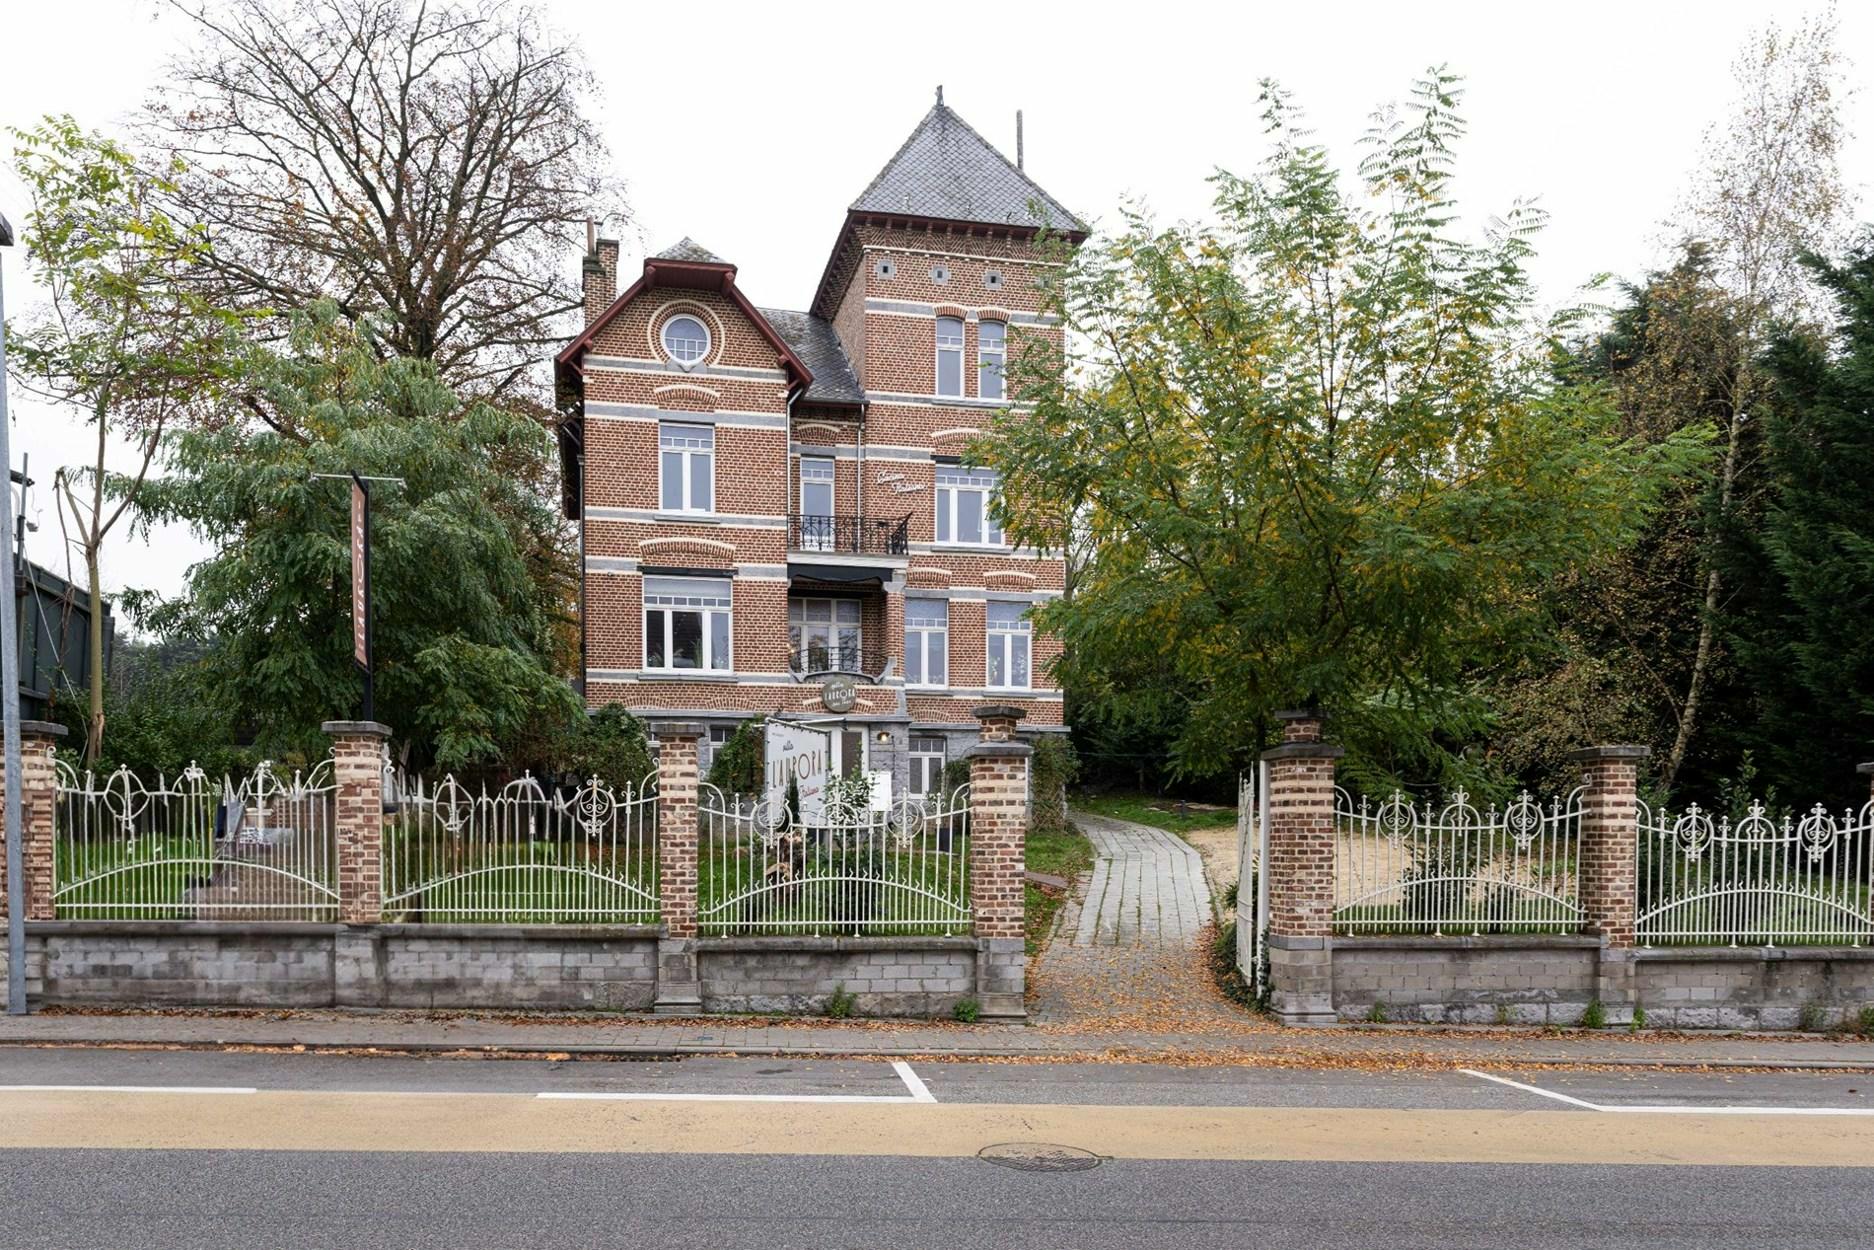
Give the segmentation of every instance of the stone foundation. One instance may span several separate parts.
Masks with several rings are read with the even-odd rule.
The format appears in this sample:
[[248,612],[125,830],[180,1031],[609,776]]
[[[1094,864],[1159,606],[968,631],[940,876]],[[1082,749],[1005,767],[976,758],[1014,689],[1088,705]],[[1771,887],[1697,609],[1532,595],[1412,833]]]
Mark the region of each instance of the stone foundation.
[[[709,1012],[821,1011],[838,987],[853,995],[855,1015],[948,1016],[960,1000],[975,999],[988,1019],[998,1001],[1010,997],[1019,1016],[1022,979],[1020,944],[970,937],[665,939],[654,926],[343,925],[281,922],[166,922],[54,921],[27,924],[27,990],[35,1003],[49,1005],[430,1008],[444,1009],[646,1011],[675,995]],[[691,979],[679,988],[671,977],[700,977],[700,1003]]]
[[1332,1011],[1341,1022],[1381,1017],[1390,1023],[1577,1024],[1590,1003],[1600,1001],[1607,1024],[1626,1025],[1639,1007],[1649,1028],[1784,1029],[1830,1027],[1857,1019],[1862,1008],[1874,1005],[1874,951],[1866,948],[1617,948],[1591,936],[1461,937],[1403,936],[1330,938],[1325,954],[1331,966]]

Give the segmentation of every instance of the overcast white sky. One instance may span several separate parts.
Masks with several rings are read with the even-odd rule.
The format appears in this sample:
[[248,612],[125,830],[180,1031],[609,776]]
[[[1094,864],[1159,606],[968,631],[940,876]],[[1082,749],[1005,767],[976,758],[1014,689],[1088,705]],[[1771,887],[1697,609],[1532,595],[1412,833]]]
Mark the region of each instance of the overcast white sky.
[[[1731,57],[1749,30],[1774,16],[1792,24],[1804,10],[1796,4],[1579,0],[1559,5],[1352,3],[1116,6],[959,3],[948,39],[931,5],[646,4],[615,0],[534,0],[551,23],[580,41],[605,90],[600,112],[618,171],[628,180],[635,221],[608,226],[636,256],[689,235],[740,266],[740,283],[758,304],[805,308],[845,210],[927,110],[939,82],[951,107],[1012,156],[1015,110],[1025,110],[1028,172],[1053,195],[1097,225],[1126,197],[1143,197],[1164,219],[1200,216],[1209,202],[1204,177],[1218,164],[1246,171],[1260,156],[1256,80],[1274,75],[1295,93],[1332,149],[1347,156],[1375,106],[1403,96],[1415,74],[1440,61],[1466,75],[1470,136],[1461,154],[1461,201],[1476,222],[1523,197],[1537,197],[1553,216],[1536,270],[1546,300],[1561,303],[1597,271],[1634,277],[1660,256],[1661,226],[1685,184],[1702,130],[1726,111]],[[14,1],[0,20],[0,125],[26,125],[45,112],[71,112],[89,127],[117,127],[143,101],[190,27],[153,0]],[[30,453],[35,478],[88,455],[86,432],[76,421],[15,391],[13,456]],[[202,546],[184,531],[145,544],[119,539],[105,562],[105,584],[175,590]],[[1846,111],[1856,135],[1845,166],[1866,218],[1874,175],[1874,97],[1857,90]],[[1874,6],[1848,4],[1840,14],[1840,48],[1869,62],[1851,67],[1852,87],[1874,72]],[[41,528],[28,542],[39,561],[63,567],[48,489],[40,488],[30,509]],[[31,300],[16,253],[6,258],[8,313]],[[23,206],[13,172],[0,162],[0,208],[18,224]]]

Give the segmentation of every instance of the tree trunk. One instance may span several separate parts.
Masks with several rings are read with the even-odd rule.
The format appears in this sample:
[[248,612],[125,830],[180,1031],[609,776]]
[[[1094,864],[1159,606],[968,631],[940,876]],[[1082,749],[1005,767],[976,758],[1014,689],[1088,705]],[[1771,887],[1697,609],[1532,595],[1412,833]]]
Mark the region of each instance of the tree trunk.
[[[1705,686],[1715,651],[1715,624],[1721,593],[1721,577],[1709,544],[1704,559],[1707,565],[1701,619],[1692,667],[1675,739],[1660,771],[1661,786],[1669,792],[1687,755],[1697,727]],[[1736,479],[1744,415],[1741,404],[1734,404],[1721,472],[1718,523],[1709,539],[1716,541],[1730,512]]]
[[85,550],[90,606],[88,633],[89,710],[83,759],[88,765],[100,758],[105,721],[104,706],[103,638],[104,614],[100,585],[99,552],[89,545]]

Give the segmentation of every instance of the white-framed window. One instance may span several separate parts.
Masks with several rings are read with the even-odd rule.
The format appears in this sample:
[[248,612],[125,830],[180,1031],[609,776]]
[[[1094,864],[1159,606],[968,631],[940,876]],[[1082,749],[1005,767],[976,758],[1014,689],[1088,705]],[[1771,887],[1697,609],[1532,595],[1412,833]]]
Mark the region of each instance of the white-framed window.
[[669,423],[659,423],[660,465],[660,508],[666,511],[701,512],[713,512],[713,471],[714,431],[712,426]]
[[908,599],[905,606],[906,667],[905,672],[907,684],[915,686],[942,686],[947,684],[947,601],[939,599]]
[[647,670],[677,670],[730,671],[732,663],[732,592],[730,579],[649,576],[644,579],[644,665]]
[[935,322],[936,346],[936,395],[961,397],[963,392],[964,322],[958,317],[938,317]]
[[990,688],[1025,689],[1030,688],[1031,626],[1025,616],[1026,603],[991,600],[986,604],[986,686]]
[[923,795],[941,794],[946,761],[945,740],[940,736],[912,735],[909,746],[909,788],[912,793]]
[[998,476],[992,471],[939,465],[935,477],[935,539],[937,543],[967,545],[1001,545],[1003,540],[1000,524],[993,515]]
[[799,507],[800,546],[802,550],[817,551],[835,550],[835,466],[832,458],[802,456],[799,462]]
[[664,321],[660,336],[665,351],[671,360],[687,369],[708,357],[711,342],[708,329],[700,318],[689,314],[679,314]]
[[1005,394],[1006,325],[997,321],[981,321],[978,328],[979,396],[986,399],[1003,399]]
[[789,640],[797,665],[808,671],[848,670],[858,665],[862,646],[861,603],[855,599],[789,598]]

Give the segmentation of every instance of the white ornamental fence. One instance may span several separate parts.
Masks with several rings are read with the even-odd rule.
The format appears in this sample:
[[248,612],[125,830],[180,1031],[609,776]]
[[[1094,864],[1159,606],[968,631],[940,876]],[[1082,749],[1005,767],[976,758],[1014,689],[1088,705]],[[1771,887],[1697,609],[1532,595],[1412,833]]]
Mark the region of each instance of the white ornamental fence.
[[1637,936],[1645,944],[1864,944],[1874,932],[1874,803],[1833,815],[1818,803],[1802,816],[1771,817],[1761,802],[1754,802],[1736,822],[1690,805],[1678,816],[1640,804]]
[[494,791],[471,791],[449,776],[436,783],[398,778],[385,819],[381,865],[385,918],[411,922],[488,923],[644,924],[659,919],[654,777],[617,791],[595,777],[576,787],[548,787],[528,774]]
[[968,933],[971,926],[968,836],[968,788],[960,787],[948,795],[904,796],[884,811],[829,802],[824,818],[812,824],[793,820],[781,801],[729,795],[706,783],[699,788],[698,923],[703,935],[799,934],[837,936]]
[[283,777],[265,760],[247,778],[212,780],[193,763],[178,775],[148,784],[125,768],[101,778],[57,760],[53,850],[53,908],[58,918],[164,920],[336,920],[338,907],[332,766],[329,758],[307,773]]
[[1335,808],[1335,932],[1340,933],[1410,933],[1453,934],[1574,932],[1581,927],[1584,915],[1577,888],[1581,833],[1581,790],[1543,804],[1525,792],[1504,806],[1478,810],[1460,790],[1444,808],[1416,804],[1399,792],[1376,804],[1337,788]]

